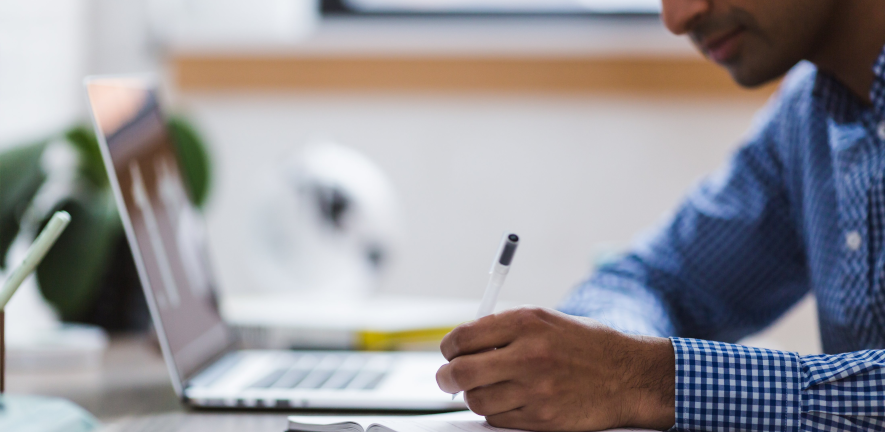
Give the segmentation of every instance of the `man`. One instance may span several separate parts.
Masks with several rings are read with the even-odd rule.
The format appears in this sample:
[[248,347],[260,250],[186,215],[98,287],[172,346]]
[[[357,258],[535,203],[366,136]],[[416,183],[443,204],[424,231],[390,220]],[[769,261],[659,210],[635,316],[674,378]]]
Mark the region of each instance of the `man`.
[[[463,391],[468,405],[495,426],[547,431],[583,431],[625,426],[698,431],[854,431],[885,430],[885,2],[876,0],[663,0],[663,20],[671,32],[688,35],[706,56],[726,68],[737,83],[749,87],[768,82],[792,69],[757,121],[746,142],[722,171],[701,184],[654,235],[638,244],[624,259],[605,267],[569,296],[560,309],[567,314],[538,308],[509,311],[460,326],[442,340],[441,351],[451,361],[436,374],[440,387],[447,392]],[[806,356],[730,344],[772,323],[810,290],[817,296],[824,349],[829,355]]]

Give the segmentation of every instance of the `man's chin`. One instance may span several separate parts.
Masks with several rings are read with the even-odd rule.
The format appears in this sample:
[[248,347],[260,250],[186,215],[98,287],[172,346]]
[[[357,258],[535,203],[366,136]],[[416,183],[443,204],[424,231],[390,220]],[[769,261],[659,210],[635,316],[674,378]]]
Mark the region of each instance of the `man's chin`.
[[725,67],[735,82],[742,87],[750,89],[758,87],[769,83],[779,78],[789,71],[790,67],[784,68],[778,68],[775,70],[759,70],[744,65],[736,64],[734,65],[726,65]]

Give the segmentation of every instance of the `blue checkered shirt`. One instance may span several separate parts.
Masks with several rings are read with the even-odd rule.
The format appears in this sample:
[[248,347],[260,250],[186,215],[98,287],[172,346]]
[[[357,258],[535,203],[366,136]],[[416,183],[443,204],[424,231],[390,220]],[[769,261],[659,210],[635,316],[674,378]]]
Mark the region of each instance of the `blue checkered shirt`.
[[[627,332],[671,337],[676,357],[676,431],[885,431],[885,177],[885,49],[874,66],[875,79],[871,91],[872,106],[864,103],[834,78],[804,62],[792,69],[776,94],[758,115],[745,142],[722,170],[700,183],[664,223],[637,242],[625,257],[604,266],[571,293],[559,307],[565,313],[593,317]],[[741,346],[733,343],[771,324],[810,291],[817,299],[824,355],[807,355]]]

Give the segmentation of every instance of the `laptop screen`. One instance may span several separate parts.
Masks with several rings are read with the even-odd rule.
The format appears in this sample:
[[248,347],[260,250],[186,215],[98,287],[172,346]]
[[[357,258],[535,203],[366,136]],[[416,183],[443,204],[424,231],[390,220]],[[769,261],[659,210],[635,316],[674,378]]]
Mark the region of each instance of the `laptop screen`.
[[174,362],[173,382],[180,393],[182,382],[194,374],[198,368],[224,351],[232,342],[229,331],[220,318],[214,295],[214,279],[209,267],[204,245],[205,235],[203,220],[188,198],[176,153],[159,106],[152,81],[145,78],[94,78],[87,80],[86,86],[97,133],[116,198],[118,207],[167,362]]

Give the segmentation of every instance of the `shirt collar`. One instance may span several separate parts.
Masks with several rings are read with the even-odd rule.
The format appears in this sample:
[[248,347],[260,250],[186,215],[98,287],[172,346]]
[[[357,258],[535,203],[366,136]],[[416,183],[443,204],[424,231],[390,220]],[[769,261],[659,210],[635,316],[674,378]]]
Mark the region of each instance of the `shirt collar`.
[[[823,103],[825,108],[834,119],[839,122],[848,122],[854,120],[864,107],[858,98],[840,82],[831,75],[819,70],[816,75],[813,93]],[[872,104],[872,109],[878,117],[885,117],[885,46],[882,51],[873,66],[874,79],[870,91],[870,97]]]

